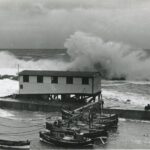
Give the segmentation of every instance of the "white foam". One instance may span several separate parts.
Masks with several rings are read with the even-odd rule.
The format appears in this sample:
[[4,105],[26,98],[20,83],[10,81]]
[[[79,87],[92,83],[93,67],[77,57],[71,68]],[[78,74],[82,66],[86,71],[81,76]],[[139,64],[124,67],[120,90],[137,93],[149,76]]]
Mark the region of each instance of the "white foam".
[[11,113],[5,110],[1,109],[0,110],[0,117],[5,117],[3,118],[12,117],[15,116]]
[[150,85],[150,81],[126,81],[126,82],[138,85]]
[[119,121],[123,121],[123,122],[128,120],[124,119],[126,118],[119,118]]
[[112,83],[114,84],[110,83],[106,83],[108,84],[102,83],[102,87],[106,87],[110,86],[108,87],[113,86],[119,86],[124,85],[129,83]]
[[[103,89],[102,93],[104,98],[107,99],[113,100],[114,101],[118,101],[124,103],[128,104],[126,103],[128,103],[132,105],[143,107],[148,104],[150,103],[150,96],[146,95],[144,95],[136,93],[123,92],[119,92],[115,90],[110,90],[106,89],[108,90]],[[128,102],[126,101],[129,100]]]
[[9,95],[18,93],[19,87],[18,81],[16,81],[9,79],[2,79],[4,80],[0,80],[0,86],[1,88],[0,93],[0,97],[7,96]]

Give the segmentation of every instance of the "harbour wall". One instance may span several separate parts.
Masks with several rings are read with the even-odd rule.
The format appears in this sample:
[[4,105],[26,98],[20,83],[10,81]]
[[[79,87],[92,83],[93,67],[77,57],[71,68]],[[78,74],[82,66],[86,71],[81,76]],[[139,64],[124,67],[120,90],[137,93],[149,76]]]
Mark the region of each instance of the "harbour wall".
[[113,113],[118,114],[119,117],[122,118],[134,119],[141,120],[150,120],[150,111],[145,111],[144,109],[142,110],[130,110],[126,109],[128,110],[124,109],[104,109],[103,112],[106,113]]
[[[68,105],[66,104],[64,104],[60,102],[50,103],[40,103],[32,102],[16,101],[0,100],[0,108],[7,109],[25,110],[34,111],[42,111],[51,112],[60,111],[62,107],[66,107],[67,109]],[[124,118],[132,119],[145,120],[150,120],[150,111],[140,110],[135,110],[117,109],[104,109],[103,112],[106,113],[113,113],[118,114],[119,117]],[[80,106],[76,104],[69,104],[70,110],[73,110],[81,106],[80,104]]]
[[81,106],[81,104],[76,104],[76,105],[69,103],[70,104],[59,102],[61,101],[57,102],[58,101],[54,102],[48,102],[50,103],[44,102],[36,102],[30,101],[32,102],[26,101],[28,102],[22,101],[2,100],[0,100],[0,108],[4,109],[8,109],[23,110],[36,111],[40,111],[51,112],[60,111],[62,107],[63,108],[64,108],[68,109],[73,110]]

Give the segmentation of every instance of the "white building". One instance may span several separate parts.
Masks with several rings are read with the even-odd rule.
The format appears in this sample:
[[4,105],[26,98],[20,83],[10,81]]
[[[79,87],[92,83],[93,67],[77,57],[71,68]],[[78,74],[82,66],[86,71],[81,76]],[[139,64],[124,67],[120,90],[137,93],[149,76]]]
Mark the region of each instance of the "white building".
[[24,94],[22,95],[29,94],[27,95],[32,94],[32,95],[39,94],[56,94],[60,95],[67,94],[89,95],[94,95],[100,92],[101,90],[101,83],[100,74],[97,72],[85,72],[65,71],[58,71],[30,70],[25,70],[19,73],[19,86],[20,84],[19,94]]

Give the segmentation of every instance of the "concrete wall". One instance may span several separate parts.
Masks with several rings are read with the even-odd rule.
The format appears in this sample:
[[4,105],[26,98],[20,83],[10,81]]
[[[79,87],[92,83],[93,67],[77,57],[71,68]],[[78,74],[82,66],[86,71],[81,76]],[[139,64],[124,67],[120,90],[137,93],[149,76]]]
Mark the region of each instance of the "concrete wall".
[[[14,109],[23,110],[40,111],[45,111],[52,112],[57,111],[57,112],[61,110],[62,106],[68,106],[68,104],[69,103],[64,104],[56,102],[54,103],[42,103],[28,102],[16,101],[0,100],[0,108]],[[119,117],[124,118],[134,119],[143,120],[150,120],[150,111],[138,110],[131,110],[115,109],[104,109],[103,112],[106,113],[113,113],[118,114]],[[73,105],[69,105],[69,107],[73,110],[79,107],[81,107],[81,104],[77,105],[71,104]]]
[[62,106],[68,108],[68,106],[72,109],[75,109],[81,106],[81,104],[79,105],[80,104],[73,105],[75,104],[70,104],[68,105],[68,103],[64,103],[66,104],[60,102],[58,103],[59,102],[52,103],[54,102],[47,104],[49,103],[41,103],[43,104],[36,102],[38,103],[32,102],[16,101],[10,101],[0,100],[0,108],[7,109],[23,110],[36,111],[40,111],[53,112],[57,112],[55,111],[60,112],[62,107]]
[[118,109],[104,109],[104,111],[102,112],[107,113],[111,113],[118,114],[119,117],[122,118],[134,119],[143,120],[150,120],[150,111],[138,110],[132,110]]
[[[46,76],[42,79],[44,79],[43,83],[37,83],[37,76],[30,76],[29,78],[29,82],[23,82],[23,76],[20,76],[19,81],[20,86],[21,84],[23,85],[23,89],[20,89],[19,92],[21,94],[46,94],[51,93],[53,94],[58,93],[56,94],[63,93],[81,93],[92,94],[92,78],[89,78],[89,84],[87,85],[83,85],[82,82],[82,78],[73,78],[73,84],[66,84],[66,77],[59,77],[58,80],[58,84],[52,84],[51,81],[51,77]],[[96,78],[94,84],[94,92],[97,92],[99,90],[99,86],[100,82],[99,79],[101,78]]]

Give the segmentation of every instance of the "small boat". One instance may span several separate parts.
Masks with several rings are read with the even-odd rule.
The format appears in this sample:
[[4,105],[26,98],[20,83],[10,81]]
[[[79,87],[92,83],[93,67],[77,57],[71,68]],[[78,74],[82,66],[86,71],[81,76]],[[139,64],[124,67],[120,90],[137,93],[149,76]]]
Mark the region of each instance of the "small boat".
[[[95,124],[99,124],[99,128],[111,129],[109,128],[113,127],[117,127],[118,121],[118,115],[116,114],[101,114],[97,116],[96,115],[95,120],[93,117],[93,121]],[[61,110],[62,114],[62,119],[69,119],[77,114],[75,113],[70,112],[72,111],[68,111],[63,109]]]
[[107,127],[105,128],[108,129],[113,127],[117,127],[118,121],[118,115],[116,114],[105,114],[101,115],[94,120],[93,122],[96,124],[96,123],[99,124],[103,124]]
[[92,138],[93,139],[99,137],[104,137],[106,140],[108,136],[108,134],[107,130],[103,129],[89,128],[88,125],[84,124],[84,126],[82,126],[78,124],[78,126],[76,123],[76,126],[68,127],[65,125],[59,126],[55,126],[57,125],[47,122],[46,123],[46,129],[50,131],[64,132],[67,133],[71,135],[72,134],[73,136],[74,132],[81,133],[82,133],[84,137],[88,138]]
[[66,133],[62,133],[54,131],[54,132],[45,131],[41,131],[40,133],[39,131],[40,141],[50,144],[53,144],[58,146],[67,147],[78,147],[91,146],[94,144],[94,140],[92,139],[86,138],[82,136],[84,135],[80,134],[77,134],[77,133],[73,135],[67,135]]
[[74,135],[75,132],[79,132],[78,133],[80,132],[78,128],[72,128],[74,129],[68,128],[65,126],[60,126],[62,127],[58,126],[60,127],[54,125],[54,124],[47,122],[46,123],[46,130],[48,130],[50,132],[55,132],[64,133],[70,135]]
[[94,138],[102,137],[106,139],[108,138],[108,132],[105,130],[99,130],[101,129],[97,130],[99,129],[93,129],[95,128],[91,129],[93,128],[89,129],[82,129],[81,132],[82,132],[84,137],[89,138],[96,139]]
[[30,141],[26,140],[28,141],[17,141],[3,140],[0,139],[0,147],[2,148],[13,149],[17,150],[18,149],[22,150],[20,149],[26,150],[30,149]]
[[63,119],[68,119],[73,116],[73,112],[68,110],[62,109],[61,108],[62,118]]

